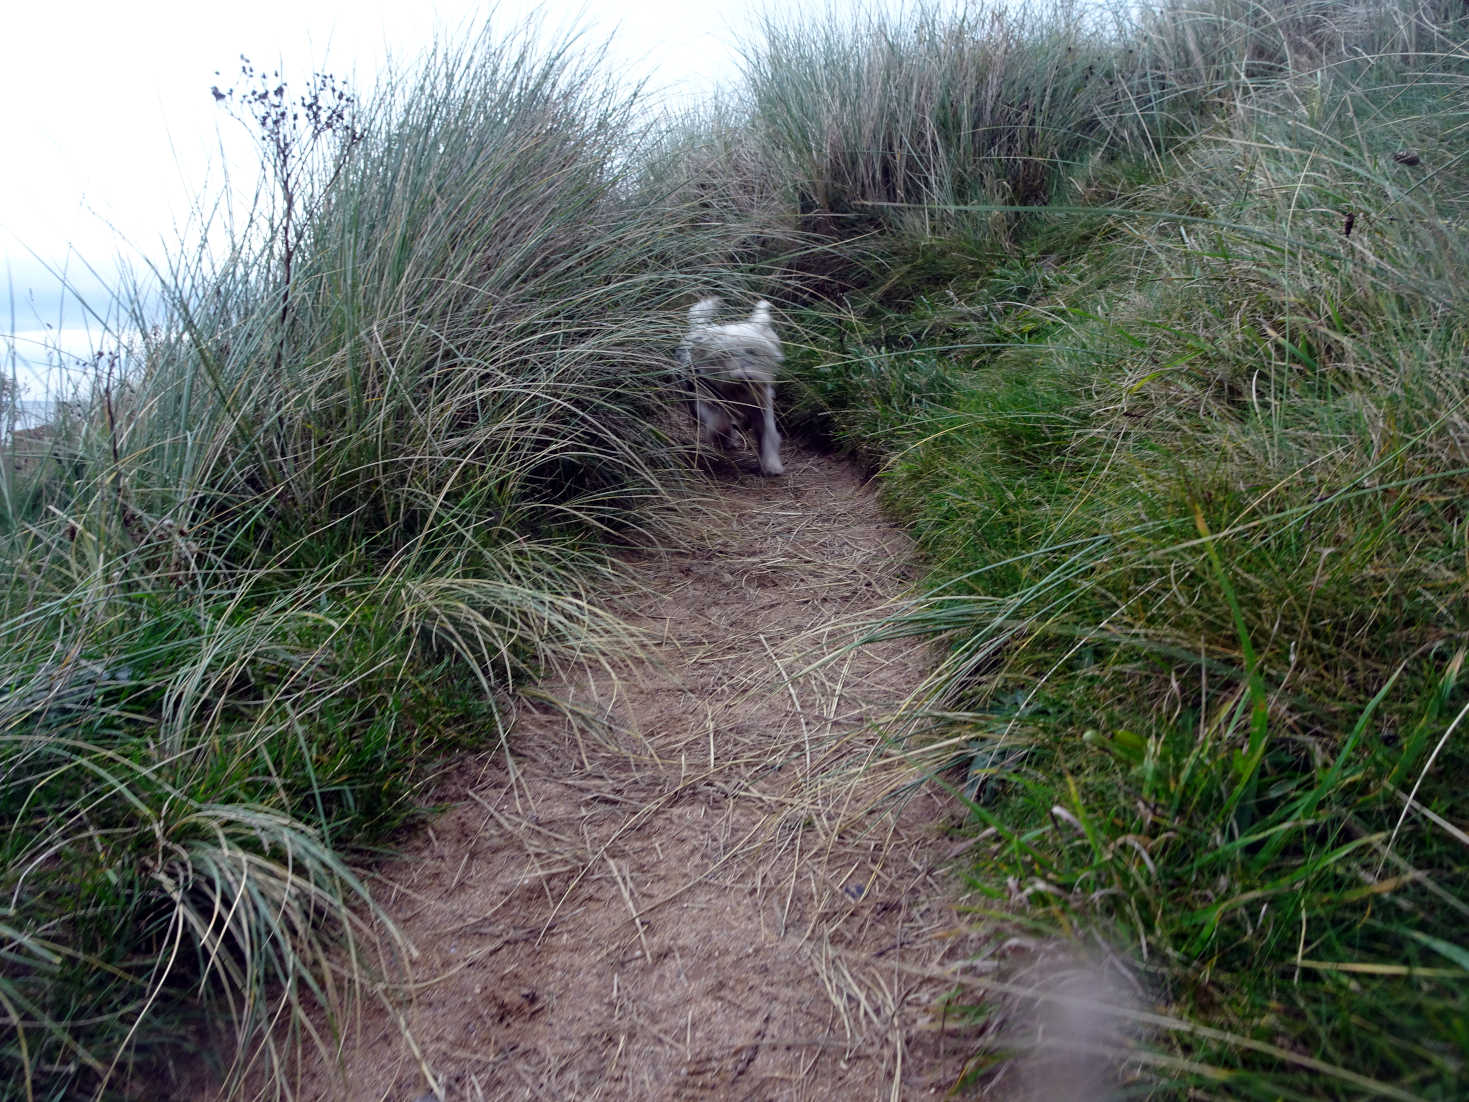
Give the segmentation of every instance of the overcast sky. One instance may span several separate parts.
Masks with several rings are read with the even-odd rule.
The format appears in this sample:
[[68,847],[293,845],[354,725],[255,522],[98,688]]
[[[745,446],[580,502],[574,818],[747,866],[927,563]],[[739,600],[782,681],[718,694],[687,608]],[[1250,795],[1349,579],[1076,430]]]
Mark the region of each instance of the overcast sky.
[[[0,100],[6,107],[5,162],[0,175],[0,333],[31,330],[58,321],[56,281],[46,269],[63,269],[82,290],[96,285],[84,266],[89,263],[111,282],[118,254],[160,257],[199,197],[219,187],[222,139],[235,168],[255,171],[245,132],[216,107],[208,89],[237,75],[241,53],[269,69],[279,65],[297,88],[315,71],[330,72],[365,92],[387,56],[408,63],[440,36],[468,36],[494,14],[496,22],[518,22],[538,6],[526,0],[506,0],[499,5],[473,0],[258,0],[10,0],[0,27]],[[720,4],[654,0],[550,0],[540,6],[550,26],[582,26],[599,38],[613,32],[614,63],[624,73],[697,94],[736,77],[737,42],[752,31],[755,12],[783,10],[782,0],[721,0]]]

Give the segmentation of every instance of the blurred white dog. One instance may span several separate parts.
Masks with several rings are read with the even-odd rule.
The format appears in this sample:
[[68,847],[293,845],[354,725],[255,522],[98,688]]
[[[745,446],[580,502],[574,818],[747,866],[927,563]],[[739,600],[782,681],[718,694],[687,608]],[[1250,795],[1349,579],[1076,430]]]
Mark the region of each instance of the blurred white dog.
[[761,470],[767,477],[784,473],[774,412],[774,379],[784,354],[771,321],[771,306],[762,299],[746,321],[717,325],[713,321],[722,300],[710,296],[693,305],[689,311],[689,331],[677,351],[677,360],[686,373],[685,384],[691,394],[702,440],[725,447],[735,446],[741,437],[735,426],[740,424],[755,437]]

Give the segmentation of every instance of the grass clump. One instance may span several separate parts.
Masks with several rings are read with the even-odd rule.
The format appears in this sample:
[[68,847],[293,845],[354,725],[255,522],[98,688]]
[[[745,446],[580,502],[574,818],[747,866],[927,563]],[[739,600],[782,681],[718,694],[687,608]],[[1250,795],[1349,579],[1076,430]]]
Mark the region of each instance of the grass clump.
[[969,202],[1045,204],[1057,173],[1081,154],[1109,144],[1145,153],[1160,136],[1148,121],[1153,109],[1136,109],[1145,67],[1116,49],[1104,23],[1071,8],[1010,10],[962,6],[956,13],[922,5],[899,16],[867,12],[850,21],[830,15],[824,20],[766,25],[762,46],[747,53],[746,88],[752,127],[773,175],[788,181],[802,215],[840,237],[887,224],[914,229]]
[[378,914],[351,865],[417,812],[423,785],[447,747],[504,737],[504,695],[559,656],[625,644],[625,633],[589,600],[609,543],[656,530],[692,475],[661,426],[666,365],[691,288],[729,265],[739,235],[639,193],[636,174],[647,164],[639,106],[600,76],[598,55],[571,42],[543,45],[529,32],[437,51],[363,103],[321,82],[346,119],[294,147],[279,88],[263,92],[269,176],[242,228],[210,227],[230,249],[177,254],[153,291],[118,298],[120,358],[46,430],[42,455],[4,465],[0,585],[0,931],[0,1096],[31,1099],[100,1096],[126,1088],[137,1067],[158,1067],[179,1034],[228,1021],[240,1056],[275,1067],[291,1044],[332,1046],[308,1028],[308,1005],[345,1013],[344,994],[382,946],[362,936]]

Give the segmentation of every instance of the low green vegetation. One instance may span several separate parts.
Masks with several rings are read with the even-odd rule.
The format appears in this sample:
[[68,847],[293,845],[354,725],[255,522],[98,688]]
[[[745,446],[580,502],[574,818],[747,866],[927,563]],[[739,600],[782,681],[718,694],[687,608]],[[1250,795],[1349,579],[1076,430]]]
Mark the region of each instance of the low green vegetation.
[[[1466,125],[1464,25],[1422,9],[1219,5],[1142,24],[1155,57],[1194,37],[1238,45],[1240,65],[1145,83],[1202,90],[1145,145],[1088,135],[1090,157],[1044,152],[1052,182],[1045,207],[1028,211],[1013,185],[997,202],[944,202],[945,227],[914,241],[911,211],[864,230],[888,239],[885,269],[852,281],[842,312],[808,311],[813,340],[791,399],[810,427],[860,454],[880,475],[888,502],[918,535],[931,575],[916,610],[878,629],[941,640],[943,664],[915,696],[909,748],[938,762],[983,831],[970,877],[975,923],[1108,953],[1136,977],[1155,1011],[1122,1064],[1134,1090],[1195,1090],[1230,1097],[1460,1097],[1469,1083],[1469,957],[1463,669],[1469,641],[1469,419],[1466,211],[1469,176],[1449,137]],[[853,49],[886,59],[890,39],[868,32],[795,64],[844,80]],[[897,142],[868,159],[869,181],[897,159]],[[975,1059],[976,1083],[1004,1048]]]
[[[425,779],[452,748],[504,738],[504,701],[552,656],[621,642],[593,599],[611,544],[653,536],[696,476],[662,431],[668,357],[689,301],[707,289],[749,287],[782,304],[791,360],[780,403],[789,429],[857,456],[918,540],[929,572],[910,611],[873,629],[934,638],[942,658],[894,736],[973,809],[968,905],[976,930],[1103,955],[1136,983],[1119,1087],[1156,1096],[1460,1098],[1469,1086],[1469,799],[1463,786],[1469,621],[1468,174],[1457,144],[1469,120],[1469,26],[1458,3],[1211,0],[1142,10],[941,8],[770,26],[748,49],[745,84],[692,117],[656,122],[602,80],[595,56],[521,39],[438,53],[364,103],[313,83],[327,125],[271,131],[271,98],[231,100],[267,153],[262,197],[224,258],[199,249],[112,311],[127,356],[39,437],[15,438],[0,472],[0,823],[0,1098],[103,1097],[207,1018],[282,1059],[278,1014],[309,1044],[307,1005],[344,1009],[374,911],[356,868],[420,810]],[[964,1085],[981,1087],[1009,1053],[994,995],[976,988],[954,1001],[997,1024]]]

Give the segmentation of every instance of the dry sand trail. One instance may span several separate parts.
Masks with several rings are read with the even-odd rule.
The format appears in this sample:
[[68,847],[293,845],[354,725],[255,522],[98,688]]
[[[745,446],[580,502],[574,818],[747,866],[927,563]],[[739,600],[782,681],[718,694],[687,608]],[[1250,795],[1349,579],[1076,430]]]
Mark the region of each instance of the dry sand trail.
[[926,672],[924,644],[905,640],[851,649],[814,670],[810,660],[855,638],[855,627],[902,597],[913,567],[907,538],[883,518],[871,490],[849,464],[795,449],[783,479],[727,470],[707,526],[679,550],[628,553],[630,586],[610,601],[615,613],[644,634],[643,653],[608,667],[591,660],[552,675],[518,714],[509,747],[458,764],[434,796],[450,808],[403,845],[401,857],[379,869],[375,893],[418,952],[408,978],[385,991],[400,1006],[401,1020],[369,998],[347,1028],[340,1066],[305,1060],[293,1085],[297,1098],[418,1102],[422,1099],[904,1099],[946,1094],[975,1048],[942,1010],[946,987],[921,975],[962,955],[944,829],[957,815],[951,799],[926,788],[895,802],[896,770],[858,771],[883,751],[869,724],[889,713]]

